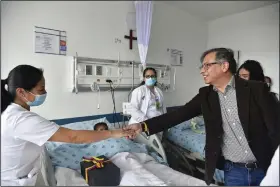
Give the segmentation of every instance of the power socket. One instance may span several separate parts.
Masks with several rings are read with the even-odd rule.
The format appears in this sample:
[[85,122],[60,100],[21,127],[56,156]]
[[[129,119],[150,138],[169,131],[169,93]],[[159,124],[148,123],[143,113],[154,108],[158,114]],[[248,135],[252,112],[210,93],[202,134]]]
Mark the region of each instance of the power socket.
[[123,73],[121,68],[118,69],[118,74],[119,76],[123,74],[121,73]]
[[102,69],[104,68],[101,66],[96,66],[95,69],[95,75],[100,76],[104,75],[103,74],[102,72],[104,71]]
[[163,71],[161,69],[160,71],[160,76],[162,79],[165,75]]
[[110,67],[106,67],[106,74],[107,76],[111,76],[111,68]]

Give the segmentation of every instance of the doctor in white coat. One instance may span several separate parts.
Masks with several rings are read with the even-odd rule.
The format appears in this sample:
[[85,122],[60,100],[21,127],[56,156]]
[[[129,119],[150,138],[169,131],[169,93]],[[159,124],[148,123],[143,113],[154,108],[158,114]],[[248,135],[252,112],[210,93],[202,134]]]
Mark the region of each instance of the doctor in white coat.
[[[146,68],[143,72],[143,81],[140,86],[133,90],[132,94],[131,101],[130,101],[132,109],[131,110],[131,118],[128,124],[132,124],[141,122],[146,120],[163,114],[166,113],[166,108],[164,104],[164,99],[162,91],[156,86],[157,80],[157,73],[155,69],[153,68]],[[162,133],[157,134],[161,140],[162,137]]]
[[[108,138],[131,137],[135,133],[131,131],[115,130],[96,131],[92,130],[73,130],[61,127],[54,123],[42,117],[35,113],[30,111],[30,107],[42,105],[45,100],[47,93],[45,89],[45,81],[42,70],[28,65],[19,65],[10,72],[7,79],[1,81],[1,186],[35,186],[38,175],[40,171],[40,157],[44,144],[48,141],[75,143],[87,143],[100,141]],[[56,110],[54,106],[53,110]]]

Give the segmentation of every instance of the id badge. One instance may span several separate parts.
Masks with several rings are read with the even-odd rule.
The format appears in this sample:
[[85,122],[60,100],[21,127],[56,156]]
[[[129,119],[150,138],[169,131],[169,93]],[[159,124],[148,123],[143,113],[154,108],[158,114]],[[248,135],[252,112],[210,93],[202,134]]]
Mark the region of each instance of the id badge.
[[159,110],[160,108],[160,103],[158,97],[155,98],[156,102],[156,109]]

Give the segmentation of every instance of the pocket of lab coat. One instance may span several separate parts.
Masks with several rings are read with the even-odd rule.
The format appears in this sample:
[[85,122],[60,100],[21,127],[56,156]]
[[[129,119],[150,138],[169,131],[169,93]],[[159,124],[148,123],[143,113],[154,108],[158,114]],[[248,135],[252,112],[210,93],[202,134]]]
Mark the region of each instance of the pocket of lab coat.
[[35,168],[32,169],[26,177],[22,178],[17,180],[20,186],[35,186],[37,180],[39,169],[35,167]]
[[35,186],[37,179],[38,173],[35,174],[35,175],[29,178],[29,177],[24,178],[20,179],[18,179],[18,182],[20,186]]

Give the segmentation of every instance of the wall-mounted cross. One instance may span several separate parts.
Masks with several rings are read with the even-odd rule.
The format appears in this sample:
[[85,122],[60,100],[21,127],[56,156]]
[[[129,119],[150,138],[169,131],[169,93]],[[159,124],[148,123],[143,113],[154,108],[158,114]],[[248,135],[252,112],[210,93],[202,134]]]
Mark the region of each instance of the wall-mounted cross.
[[133,40],[137,40],[137,37],[133,37],[133,30],[130,30],[130,35],[129,36],[125,35],[124,37],[125,39],[129,39],[130,43],[130,50],[132,50],[132,48]]

